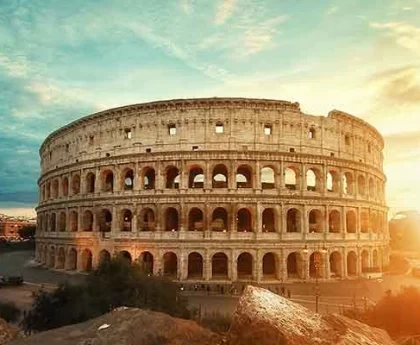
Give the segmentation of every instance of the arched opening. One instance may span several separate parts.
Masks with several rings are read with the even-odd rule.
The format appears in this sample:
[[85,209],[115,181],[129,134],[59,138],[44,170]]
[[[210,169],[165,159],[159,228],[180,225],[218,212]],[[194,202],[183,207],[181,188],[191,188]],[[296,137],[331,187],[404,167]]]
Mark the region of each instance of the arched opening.
[[357,256],[355,252],[354,251],[350,251],[347,255],[347,275],[349,276],[353,276],[357,275]]
[[228,259],[227,255],[221,252],[217,253],[215,253],[212,258],[212,279],[226,279],[228,276]]
[[113,172],[109,170],[105,170],[102,174],[102,191],[105,192],[113,192],[114,188],[114,176]]
[[50,231],[54,232],[55,230],[56,232],[56,215],[57,214],[53,213],[50,216]]
[[341,231],[340,213],[336,210],[332,210],[329,215],[329,232],[332,233],[340,233]]
[[155,227],[156,225],[155,220],[155,216],[154,211],[150,208],[146,208],[141,210],[139,217],[139,222],[141,231],[155,231]]
[[309,232],[312,233],[322,233],[323,231],[323,218],[322,213],[320,210],[314,209],[310,211],[309,216]]
[[94,193],[95,191],[95,175],[91,172],[89,172],[86,176],[86,193]]
[[351,195],[354,194],[354,187],[353,176],[351,173],[347,172],[343,174],[342,179],[343,189],[343,193],[347,195]]
[[72,194],[75,195],[79,194],[80,192],[80,176],[77,174],[76,174],[72,176]]
[[221,164],[219,164],[214,167],[212,177],[212,188],[228,188],[228,171],[225,165]]
[[301,232],[301,226],[300,213],[298,209],[292,208],[287,211],[287,231],[288,233],[292,233]]
[[327,191],[337,193],[339,190],[339,176],[337,172],[335,171],[329,171],[327,175]]
[[372,232],[375,233],[377,232],[377,219],[376,214],[375,212],[371,212],[370,217],[370,227]]
[[65,251],[63,247],[60,247],[58,251],[57,260],[56,268],[59,269],[64,269],[65,267]]
[[369,219],[368,212],[366,211],[362,211],[361,214],[361,232],[364,233],[368,233],[369,229]]
[[47,199],[50,199],[51,195],[51,184],[52,183],[48,182],[46,184],[46,195]]
[[253,279],[253,258],[251,254],[246,252],[240,254],[237,259],[237,275],[238,279],[242,279],[251,280]]
[[55,247],[51,247],[50,249],[49,256],[49,262],[48,266],[51,268],[55,268]]
[[236,177],[236,187],[239,188],[252,188],[252,171],[250,167],[245,165],[241,165],[237,170]]
[[180,185],[180,177],[179,170],[178,168],[171,166],[173,167],[169,167],[166,172],[166,188],[169,189],[179,189]]
[[274,189],[275,187],[275,174],[274,170],[270,167],[265,167],[261,169],[261,188],[264,189]]
[[77,268],[77,253],[76,249],[72,248],[68,251],[67,268],[69,270],[76,270]]
[[275,212],[273,208],[265,208],[262,214],[262,231],[265,232],[274,232],[276,231],[275,220]]
[[91,211],[87,210],[83,213],[83,219],[82,223],[83,231],[93,231],[93,215]]
[[204,188],[204,176],[203,169],[200,167],[194,167],[190,169],[189,174],[189,178],[188,187],[191,188]]
[[375,189],[374,182],[373,178],[370,178],[369,181],[369,195],[371,198],[375,198]]
[[315,139],[316,137],[316,132],[315,128],[313,128],[311,127],[308,132],[308,139]]
[[69,186],[69,182],[67,177],[64,177],[62,181],[62,192],[63,196],[68,196]]
[[202,231],[204,230],[203,213],[199,208],[192,208],[189,213],[188,218],[188,230],[191,231]]
[[369,254],[367,250],[363,250],[361,254],[361,258],[362,262],[361,261],[362,267],[362,272],[364,273],[368,272],[369,268]]
[[290,278],[303,278],[303,259],[300,253],[295,252],[288,254],[287,261],[287,276]]
[[60,212],[59,219],[59,231],[62,232],[66,231],[66,213],[64,212]]
[[99,220],[99,230],[102,232],[109,232],[111,231],[112,223],[112,215],[110,211],[106,209],[102,209],[104,210],[101,210]]
[[147,275],[151,275],[153,274],[154,260],[153,256],[150,252],[146,251],[145,250],[139,257],[139,263],[143,272],[147,274]]
[[89,249],[85,249],[82,253],[82,269],[83,271],[88,272],[92,270],[92,253]]
[[263,257],[263,278],[266,279],[277,279],[277,270],[278,262],[277,258],[275,254],[270,252],[271,253],[266,253]]
[[290,168],[286,168],[284,172],[284,175],[285,187],[290,190],[296,190],[297,188],[297,171],[294,169]]
[[121,231],[126,232],[131,232],[132,230],[132,213],[130,210],[124,209],[122,212],[122,218]]
[[356,233],[356,224],[357,226],[356,219],[356,215],[354,211],[348,211],[346,214],[346,223],[347,233]]
[[198,253],[197,252],[193,252],[188,255],[188,278],[197,279],[201,279],[203,276],[203,260],[202,256]]
[[43,264],[48,266],[48,259],[49,261],[48,252],[49,254],[48,250],[48,247],[46,246],[44,247],[43,258]]
[[365,177],[363,175],[359,175],[357,180],[358,184],[358,194],[363,195],[367,194],[366,193]]
[[132,261],[132,257],[130,253],[127,251],[123,250],[118,253],[118,259],[126,264],[131,265]]
[[56,198],[58,197],[58,193],[59,183],[57,179],[53,180],[53,181],[51,185],[52,191],[51,195],[52,193],[52,198]]
[[247,209],[245,208],[241,208],[237,213],[237,231],[240,232],[251,232],[253,231],[252,226],[252,219],[251,212]]
[[175,208],[169,207],[171,208],[167,208],[165,214],[165,231],[170,231],[174,232],[179,230],[179,221],[178,212]]
[[176,278],[178,274],[178,262],[176,254],[172,252],[168,252],[164,254],[163,259],[163,266],[164,270],[163,271],[164,275],[172,278]]
[[98,265],[99,264],[101,266],[107,264],[111,262],[111,254],[106,250],[101,250],[99,253]]
[[379,268],[378,253],[376,249],[373,250],[372,259],[372,265],[375,270],[379,270]]
[[342,275],[342,260],[341,255],[339,252],[335,251],[336,252],[331,253],[330,258],[330,268],[331,276],[334,277],[341,277]]
[[217,207],[213,212],[212,217],[211,230],[214,231],[226,232],[228,229],[228,215],[227,211],[223,208],[221,207]]
[[323,264],[324,266],[322,253],[317,251],[311,254],[309,260],[309,274],[311,278],[318,278],[323,277]]
[[320,175],[319,171],[315,169],[308,169],[306,175],[306,180],[307,190],[309,191],[318,192],[321,190],[321,186]]
[[134,186],[134,172],[133,170],[128,168],[129,169],[125,169],[123,173],[123,179],[122,183],[123,187],[122,189],[126,191],[130,191],[133,190]]
[[143,174],[143,188],[146,189],[155,189],[155,181],[156,177],[155,170],[152,168],[145,168]]

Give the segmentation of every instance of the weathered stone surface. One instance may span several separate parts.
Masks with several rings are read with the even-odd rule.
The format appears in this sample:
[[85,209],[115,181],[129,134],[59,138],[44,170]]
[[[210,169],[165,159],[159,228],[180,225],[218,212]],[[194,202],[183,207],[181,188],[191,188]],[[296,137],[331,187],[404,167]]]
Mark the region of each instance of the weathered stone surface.
[[6,322],[6,321],[0,318],[0,345],[5,345],[10,343],[10,342],[18,337],[18,330],[14,327]]
[[236,345],[337,345],[396,345],[385,331],[370,327],[359,322],[340,315],[321,316],[300,305],[294,303],[285,298],[279,296],[264,289],[248,286],[239,302],[232,321],[232,325],[229,335],[229,345]]
[[[13,345],[95,345],[103,344],[128,345],[136,344],[143,345],[214,345],[221,344],[222,337],[207,330],[192,321],[185,320],[174,318],[166,314],[132,308],[126,308],[124,309],[119,309],[83,323],[68,326],[45,332],[14,342]],[[106,324],[110,326],[101,330],[97,329]]]

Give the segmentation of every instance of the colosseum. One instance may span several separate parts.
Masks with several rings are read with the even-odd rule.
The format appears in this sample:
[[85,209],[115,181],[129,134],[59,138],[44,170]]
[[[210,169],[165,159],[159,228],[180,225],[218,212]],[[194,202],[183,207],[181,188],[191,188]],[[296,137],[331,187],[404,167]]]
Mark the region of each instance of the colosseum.
[[209,98],[160,101],[126,106],[89,115],[60,128],[47,137],[40,149],[41,165],[36,256],[45,266],[62,270],[88,271],[114,256],[138,262],[148,274],[164,275],[181,282],[212,282],[220,284],[236,282],[268,283],[273,284],[282,282],[344,279],[381,271],[388,264],[389,240],[384,189],[386,179],[383,170],[383,138],[376,129],[361,119],[340,111],[333,110],[326,117],[303,114],[298,103],[274,100],[231,98]]

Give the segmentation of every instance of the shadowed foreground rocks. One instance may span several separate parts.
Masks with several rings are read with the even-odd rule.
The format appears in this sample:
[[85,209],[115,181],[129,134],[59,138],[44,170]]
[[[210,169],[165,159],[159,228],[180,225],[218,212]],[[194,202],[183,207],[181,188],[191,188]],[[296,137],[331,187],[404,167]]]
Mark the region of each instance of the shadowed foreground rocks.
[[[78,324],[67,326],[37,334],[27,338],[13,342],[13,345],[106,345],[112,344],[119,345],[217,345],[222,343],[222,337],[208,330],[201,327],[193,321],[174,318],[166,314],[132,308],[120,308],[94,319]],[[97,329],[105,324],[110,326],[101,330]]]
[[4,320],[0,318],[0,345],[5,345],[10,343],[10,341],[16,339],[18,336],[18,330],[14,327],[9,324]]
[[228,337],[228,344],[233,345],[341,345],[396,345],[386,332],[340,315],[335,314],[324,316],[317,314],[302,306],[261,288],[248,286],[240,300],[233,318],[231,327]]

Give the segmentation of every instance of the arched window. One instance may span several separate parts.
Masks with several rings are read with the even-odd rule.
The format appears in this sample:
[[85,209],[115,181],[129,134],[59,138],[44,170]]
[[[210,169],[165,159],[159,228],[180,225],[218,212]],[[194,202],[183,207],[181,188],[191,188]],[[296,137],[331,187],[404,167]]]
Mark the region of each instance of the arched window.
[[109,232],[111,231],[112,223],[112,215],[110,211],[106,209],[104,209],[100,212],[99,223],[99,228],[101,232]]
[[375,189],[374,182],[373,178],[370,178],[369,181],[369,195],[372,199],[376,197],[375,193]]
[[357,275],[357,256],[355,252],[354,251],[350,251],[347,255],[347,273],[349,276],[353,276]]
[[178,261],[177,256],[175,253],[171,252],[166,252],[163,257],[163,272],[165,276],[176,278],[177,277],[178,269]]
[[93,215],[91,211],[87,210],[83,213],[83,220],[82,224],[83,228],[83,231],[93,231]]
[[95,175],[91,172],[89,172],[86,176],[86,193],[94,193],[95,191]]
[[346,214],[346,224],[347,232],[350,233],[356,233],[356,216],[354,211],[348,211]]
[[267,279],[270,280],[274,279],[278,279],[277,273],[278,269],[277,270],[278,263],[278,259],[275,253],[266,253],[263,257],[263,279]]
[[275,187],[275,175],[274,170],[270,167],[265,167],[261,169],[261,185],[262,189],[274,189]]
[[155,220],[155,216],[154,211],[150,208],[145,208],[141,210],[139,217],[140,230],[143,231],[155,231],[155,225],[156,227]]
[[212,279],[226,279],[228,276],[228,259],[227,255],[221,252],[217,252],[219,253],[215,253],[212,257]]
[[59,219],[59,229],[57,230],[62,231],[60,232],[66,231],[66,213],[64,212],[60,212]]
[[132,190],[133,190],[134,184],[134,173],[132,169],[125,169],[123,175],[123,190],[127,191]]
[[72,191],[73,195],[76,195],[80,193],[80,176],[77,174],[76,174],[72,176]]
[[53,180],[53,181],[51,185],[52,189],[52,198],[56,198],[58,197],[58,193],[59,183],[58,179],[57,179]]
[[361,232],[364,233],[368,233],[369,231],[369,219],[368,212],[366,211],[362,211],[361,214]]
[[228,186],[228,171],[225,165],[221,164],[219,164],[214,167],[212,177],[212,188],[227,188]]
[[339,190],[339,176],[337,172],[333,171],[329,171],[327,175],[327,191],[337,193]]
[[122,211],[122,218],[121,231],[128,232],[132,231],[132,212],[129,210],[126,209]]
[[228,229],[228,215],[227,211],[223,208],[221,207],[217,207],[213,212],[212,217],[211,230],[214,231],[226,232]]
[[357,180],[358,184],[358,192],[360,195],[364,195],[366,194],[366,190],[365,177],[363,175],[359,175]]
[[237,259],[237,275],[238,279],[242,279],[251,280],[253,277],[253,258],[251,254],[246,252],[240,254]]
[[314,209],[310,211],[309,216],[309,232],[312,233],[322,233],[323,231],[323,221],[322,212],[319,210]]
[[113,192],[114,182],[114,176],[113,172],[109,170],[105,170],[102,174],[102,191],[105,192]]
[[69,217],[69,231],[73,232],[78,231],[78,213],[74,210],[70,212]]
[[189,182],[188,187],[191,188],[204,188],[204,178],[203,169],[200,167],[194,167],[190,169],[189,174]]
[[310,277],[315,278],[323,277],[323,268],[324,266],[322,253],[317,251],[310,255],[309,262],[309,273]]
[[64,196],[68,196],[69,185],[68,178],[66,177],[64,177],[62,181],[62,195]]
[[310,191],[318,191],[316,190],[320,188],[317,185],[318,180],[314,169],[308,169],[306,174],[306,178],[307,190]]
[[50,217],[50,231],[54,232],[55,230],[56,232],[56,214],[54,213],[52,213]]
[[288,254],[287,261],[287,276],[290,278],[303,278],[303,260],[301,254],[296,252],[295,252]]
[[179,230],[179,221],[178,212],[175,208],[169,207],[171,208],[166,209],[165,216],[165,231],[170,231],[174,232]]
[[245,165],[241,165],[237,170],[236,178],[236,182],[237,188],[252,188],[252,171],[250,167]]
[[347,195],[352,195],[354,192],[354,187],[353,176],[351,173],[347,172],[345,173],[344,173],[342,178],[343,186],[343,193]]
[[332,210],[329,214],[329,232],[332,233],[337,233],[341,232],[341,226],[340,217],[340,213],[336,210]]
[[341,255],[338,251],[334,251],[336,252],[331,253],[330,258],[330,270],[332,277],[341,277],[342,275],[342,259]]
[[296,209],[292,208],[287,211],[287,232],[290,233],[294,233],[299,232],[301,231],[300,212]]
[[132,261],[132,257],[130,253],[127,251],[123,250],[118,253],[118,258],[124,263],[128,265],[131,265]]
[[252,226],[252,218],[251,213],[247,208],[243,208],[238,211],[237,216],[237,231],[240,232],[251,232],[253,231]]
[[155,189],[155,170],[152,168],[145,168],[143,174],[144,178],[143,179],[143,188],[146,189]]
[[139,263],[143,272],[149,275],[153,274],[154,261],[154,257],[153,256],[150,252],[146,251],[142,253],[141,253],[138,260]]
[[202,279],[203,275],[203,258],[199,253],[195,252],[188,254],[188,278]]
[[297,188],[297,174],[295,170],[291,168],[286,168],[284,173],[285,187],[290,190],[296,190]]
[[262,214],[262,231],[265,232],[274,232],[276,231],[275,220],[275,212],[273,208],[265,208]]
[[179,189],[180,185],[180,178],[179,169],[175,167],[171,167],[167,169],[166,174],[166,188],[171,189]]
[[110,263],[111,259],[111,254],[106,250],[101,250],[99,253],[99,258],[98,262],[99,266],[105,265]]
[[202,231],[204,230],[203,217],[203,212],[198,208],[192,208],[189,213],[188,220],[188,230],[191,231]]
[[311,127],[308,132],[308,138],[311,139],[315,139],[316,137],[316,132],[315,128]]
[[91,271],[93,267],[92,264],[92,253],[89,249],[85,249],[82,253],[82,270],[86,272]]

